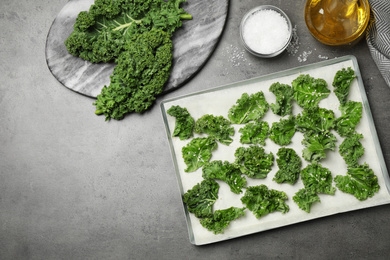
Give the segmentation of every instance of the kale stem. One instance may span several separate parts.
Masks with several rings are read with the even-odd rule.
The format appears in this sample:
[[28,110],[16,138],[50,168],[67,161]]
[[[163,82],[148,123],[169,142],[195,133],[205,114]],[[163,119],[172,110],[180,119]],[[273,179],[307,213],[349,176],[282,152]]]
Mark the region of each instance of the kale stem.
[[191,20],[192,19],[192,15],[188,14],[181,14],[180,17],[180,19],[187,20]]

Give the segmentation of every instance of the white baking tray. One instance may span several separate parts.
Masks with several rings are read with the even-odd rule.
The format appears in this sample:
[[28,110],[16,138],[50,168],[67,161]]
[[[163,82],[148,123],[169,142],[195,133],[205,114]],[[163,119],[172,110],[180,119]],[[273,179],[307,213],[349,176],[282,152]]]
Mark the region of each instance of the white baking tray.
[[[336,195],[319,194],[321,202],[312,204],[311,213],[303,212],[291,198],[303,185],[300,179],[295,185],[287,184],[278,184],[272,180],[278,168],[275,160],[273,168],[266,179],[252,179],[247,177],[247,186],[266,184],[269,188],[286,192],[289,198],[286,202],[290,208],[288,213],[275,212],[258,219],[247,208],[245,216],[233,221],[223,233],[216,235],[200,225],[199,220],[192,214],[188,212],[183,203],[189,234],[190,242],[196,245],[202,245],[239,237],[250,234],[331,215],[390,203],[390,180],[378,138],[356,58],[352,56],[345,56],[268,75],[168,100],[161,102],[161,108],[177,177],[180,193],[182,195],[202,180],[202,169],[189,173],[183,171],[186,167],[181,152],[183,146],[187,145],[190,140],[182,141],[178,138],[172,136],[176,119],[165,113],[171,106],[176,105],[187,108],[189,112],[195,120],[206,114],[210,114],[227,117],[229,108],[234,105],[244,92],[249,94],[263,91],[269,104],[275,103],[275,95],[269,91],[270,84],[277,82],[291,85],[291,82],[301,74],[308,74],[315,78],[321,78],[327,81],[331,94],[320,102],[319,106],[334,110],[336,117],[341,115],[339,108],[339,102],[334,94],[332,84],[334,76],[339,69],[350,67],[355,70],[357,77],[352,83],[348,99],[363,103],[363,116],[356,130],[365,136],[361,141],[365,149],[365,153],[358,163],[367,162],[378,178],[380,189],[373,197],[363,201],[359,201],[353,196],[337,189]],[[337,175],[345,175],[347,171],[345,163],[337,150],[343,139],[333,130],[338,140],[336,150],[327,152],[327,157],[319,162],[331,171],[333,178]],[[214,210],[227,208],[233,206],[244,207],[240,199],[245,194],[245,188],[242,194],[237,195],[232,193],[226,183],[216,180],[220,184],[219,197],[214,206]],[[235,161],[234,152],[238,147],[243,146],[239,141],[241,134],[237,131],[244,125],[233,125],[236,131],[233,142],[228,146],[218,143],[218,149],[214,151],[211,160],[226,160],[231,162]],[[295,133],[292,144],[287,146],[293,148],[301,157],[303,147],[301,143],[303,136],[299,131]],[[276,153],[281,146],[275,144],[268,138],[264,147],[267,153],[272,152],[277,159]],[[263,120],[270,124],[281,119],[269,109]],[[298,114],[302,109],[294,102],[293,111],[294,115]],[[309,163],[302,158],[302,169]]]

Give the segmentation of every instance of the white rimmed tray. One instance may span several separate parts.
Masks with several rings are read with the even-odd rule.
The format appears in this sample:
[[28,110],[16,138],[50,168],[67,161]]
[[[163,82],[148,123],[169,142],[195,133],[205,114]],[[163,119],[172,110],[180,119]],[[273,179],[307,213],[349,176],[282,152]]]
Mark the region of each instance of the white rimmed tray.
[[[339,69],[350,67],[355,70],[357,77],[352,83],[348,99],[363,103],[363,116],[356,129],[358,133],[362,133],[364,137],[361,141],[365,149],[365,153],[358,163],[367,162],[378,178],[380,189],[373,197],[363,201],[359,201],[353,196],[337,190],[335,195],[319,194],[321,202],[313,204],[310,214],[303,211],[293,202],[292,197],[303,185],[301,179],[294,185],[286,184],[278,184],[272,180],[278,168],[275,161],[273,168],[266,179],[255,179],[247,178],[247,186],[252,186],[264,184],[270,188],[286,192],[289,198],[286,202],[291,210],[285,214],[278,212],[269,214],[259,219],[255,218],[252,212],[246,209],[246,215],[232,222],[223,234],[216,235],[202,227],[194,214],[189,213],[184,204],[184,209],[188,227],[190,242],[196,245],[202,245],[221,241],[309,220],[336,214],[390,203],[390,180],[378,138],[356,58],[351,55],[304,66],[232,84],[163,101],[161,107],[163,117],[178,181],[180,193],[182,195],[202,180],[202,169],[189,173],[184,171],[186,166],[182,157],[181,149],[191,140],[182,141],[178,138],[172,136],[176,118],[169,116],[166,112],[171,106],[176,105],[187,108],[192,117],[196,120],[207,113],[227,118],[228,111],[245,92],[249,94],[263,91],[267,100],[270,104],[275,102],[275,95],[268,91],[271,84],[277,82],[291,85],[292,81],[301,74],[308,74],[315,78],[321,78],[327,81],[331,94],[320,102],[319,106],[334,110],[336,117],[341,115],[339,108],[339,102],[333,91],[332,83],[334,76]],[[329,169],[332,173],[333,178],[337,175],[345,175],[347,171],[347,166],[337,150],[343,139],[334,131],[337,138],[337,147],[335,151],[327,151],[327,157],[320,161],[321,165]],[[211,160],[220,160],[234,162],[234,152],[238,147],[243,146],[239,141],[241,134],[237,131],[244,125],[233,125],[236,131],[232,143],[228,146],[218,143],[218,149],[214,151]],[[240,199],[244,194],[245,190],[239,195],[232,193],[224,182],[216,181],[220,184],[219,197],[214,206],[214,210],[227,208],[232,206],[243,207]],[[301,157],[303,147],[301,143],[303,136],[300,132],[295,133],[292,144],[286,146],[293,148]],[[275,156],[280,146],[275,144],[268,138],[264,147],[267,152],[272,152]],[[272,113],[271,108],[263,119],[271,125],[282,118]],[[297,115],[302,109],[294,103],[293,114]],[[302,169],[307,166],[308,162],[302,159]]]

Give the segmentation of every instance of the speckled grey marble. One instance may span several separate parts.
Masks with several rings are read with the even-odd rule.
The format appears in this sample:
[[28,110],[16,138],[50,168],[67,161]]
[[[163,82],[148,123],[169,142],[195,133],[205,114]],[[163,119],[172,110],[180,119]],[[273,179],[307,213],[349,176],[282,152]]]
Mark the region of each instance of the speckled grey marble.
[[[204,1],[189,1],[182,4],[182,7],[193,16],[193,20],[187,20],[183,22],[183,26],[174,33],[173,40],[174,47],[173,56],[173,65],[170,77],[165,87],[164,93],[171,91],[180,87],[193,77],[204,65],[214,50],[223,31],[227,16],[229,0]],[[111,75],[115,64],[109,63],[93,64],[71,55],[67,52],[64,42],[73,30],[73,25],[77,16],[80,11],[88,10],[94,0],[71,0],[62,9],[54,21],[47,36],[46,49],[46,58],[49,69],[58,81],[68,88],[85,95],[92,97],[96,97],[100,92],[102,87],[109,84]]]

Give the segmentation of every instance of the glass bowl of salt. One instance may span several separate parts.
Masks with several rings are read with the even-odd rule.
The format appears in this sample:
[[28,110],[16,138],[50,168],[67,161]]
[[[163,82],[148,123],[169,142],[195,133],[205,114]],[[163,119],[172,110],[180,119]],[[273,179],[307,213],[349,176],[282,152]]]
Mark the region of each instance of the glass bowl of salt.
[[270,5],[262,5],[252,9],[244,15],[240,25],[240,36],[243,44],[246,50],[256,56],[264,58],[269,58],[274,57],[282,53],[286,49],[290,42],[292,37],[292,25],[289,18],[280,8]]

